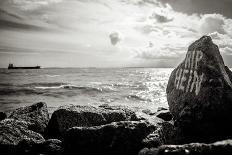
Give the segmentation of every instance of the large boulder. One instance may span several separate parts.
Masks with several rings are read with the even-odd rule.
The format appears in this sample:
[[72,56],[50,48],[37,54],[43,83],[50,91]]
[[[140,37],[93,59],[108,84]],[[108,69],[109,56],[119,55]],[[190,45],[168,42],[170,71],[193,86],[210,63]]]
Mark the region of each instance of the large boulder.
[[121,122],[112,122],[114,123],[99,126],[89,127],[74,127],[68,130],[67,131],[64,138],[64,154],[75,154],[84,155],[93,154],[110,155],[108,154],[115,155],[133,155],[138,153],[143,146],[142,140],[150,133],[156,129],[156,127],[144,121],[125,121]]
[[144,149],[140,151],[139,155],[231,155],[232,153],[232,140],[223,140],[225,141],[220,141],[213,143],[209,144],[201,143],[194,143],[182,145],[164,145],[158,148],[150,148],[152,149],[144,148]]
[[39,143],[44,141],[44,139],[40,134],[35,132],[31,130],[29,130],[30,123],[13,119],[5,119],[0,122],[0,147],[1,153],[6,154],[17,154],[16,151],[17,146],[22,140],[27,139],[32,143]]
[[188,142],[201,141],[210,142],[232,136],[231,132],[232,128],[228,123],[232,121],[232,87],[231,80],[232,74],[230,70],[225,66],[217,45],[214,44],[209,36],[204,36],[189,46],[188,51],[184,60],[178,67],[173,70],[169,79],[167,89],[166,88],[168,102],[170,111],[174,118],[176,124],[178,128],[186,138],[183,142]]
[[135,113],[130,111],[130,113],[124,110],[120,109],[107,109],[99,107],[87,106],[76,106],[70,105],[72,106],[67,106],[61,107],[53,113],[48,125],[46,135],[51,138],[55,138],[62,139],[63,135],[64,132],[68,129],[75,126],[80,127],[85,127],[96,126],[118,121],[137,120],[137,118],[135,115]]
[[22,107],[15,110],[11,112],[9,118],[25,121],[31,123],[31,129],[36,132],[43,134],[47,125],[49,120],[49,116],[47,107],[46,103],[42,102],[38,102],[40,103],[36,103],[30,106]]

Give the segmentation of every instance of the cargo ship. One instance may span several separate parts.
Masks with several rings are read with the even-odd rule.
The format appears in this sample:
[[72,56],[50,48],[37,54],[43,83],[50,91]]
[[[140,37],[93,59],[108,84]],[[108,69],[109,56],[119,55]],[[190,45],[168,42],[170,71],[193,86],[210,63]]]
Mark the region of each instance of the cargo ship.
[[8,69],[40,69],[42,67],[38,66],[26,67],[17,67],[12,64],[9,64]]

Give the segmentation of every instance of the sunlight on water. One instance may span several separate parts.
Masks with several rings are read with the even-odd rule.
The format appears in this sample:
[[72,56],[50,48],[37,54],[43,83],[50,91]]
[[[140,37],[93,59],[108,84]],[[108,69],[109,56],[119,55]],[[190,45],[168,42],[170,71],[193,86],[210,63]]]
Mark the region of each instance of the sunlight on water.
[[52,69],[30,70],[8,70],[2,69],[0,72],[0,108],[4,111],[14,109],[20,106],[28,105],[37,102],[42,101],[47,103],[51,111],[60,106],[69,104],[80,105],[92,105],[97,106],[103,104],[118,105],[122,105],[137,109],[146,109],[155,110],[160,106],[167,107],[166,94],[166,88],[170,74],[173,69],[145,68],[130,68],[98,69],[90,68],[92,69],[82,68],[84,69],[77,68],[73,69]]

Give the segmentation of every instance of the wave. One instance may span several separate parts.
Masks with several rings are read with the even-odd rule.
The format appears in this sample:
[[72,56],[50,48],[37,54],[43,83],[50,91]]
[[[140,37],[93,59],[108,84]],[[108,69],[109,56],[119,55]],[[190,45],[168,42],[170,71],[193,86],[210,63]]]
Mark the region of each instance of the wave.
[[145,99],[137,95],[129,95],[125,97],[128,99],[131,100],[146,101],[148,100],[146,99]]
[[91,91],[100,92],[105,92],[110,91],[110,89],[97,87],[83,86],[79,86],[68,84],[63,84],[65,85],[61,84],[63,85],[53,86],[54,85],[48,86],[37,86],[34,88],[39,89],[47,90],[52,89],[62,89],[73,90],[88,91],[93,92]]
[[43,92],[37,91],[33,89],[29,88],[3,88],[5,89],[0,89],[0,95],[27,95],[34,94],[38,95],[43,94]]
[[20,86],[29,87],[57,87],[63,85],[67,85],[67,83],[59,82],[41,82],[37,83],[30,83],[22,85]]
[[114,89],[110,87],[98,86],[79,86],[71,84],[63,83],[59,82],[56,82],[52,83],[32,83],[20,85],[4,84],[0,84],[0,95],[37,95],[50,96],[59,97],[59,95],[62,96],[73,96],[82,94],[83,96],[84,94],[91,95],[97,93],[106,93],[114,91]]

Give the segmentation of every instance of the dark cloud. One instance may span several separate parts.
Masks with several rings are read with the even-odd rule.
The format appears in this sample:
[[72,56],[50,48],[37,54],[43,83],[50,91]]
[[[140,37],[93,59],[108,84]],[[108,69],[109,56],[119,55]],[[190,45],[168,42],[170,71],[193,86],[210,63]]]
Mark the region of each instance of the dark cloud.
[[[18,11],[11,9],[7,8],[3,9],[1,7],[0,9],[0,29],[5,29],[10,30],[8,29],[27,30],[34,30],[38,31],[43,30],[45,29],[41,27],[36,25],[31,24],[27,22],[26,21],[26,17],[25,19],[22,15],[15,13]],[[6,9],[9,9],[7,10],[4,9]]]
[[230,18],[232,18],[232,8],[231,10],[232,4],[232,0],[159,0],[160,2],[164,4],[166,3],[170,4],[173,8],[174,10],[190,14],[197,13],[201,14],[205,14],[218,13]]
[[141,0],[137,2],[137,4],[142,5],[150,4],[153,5],[157,6],[161,4],[158,2],[156,1],[158,0]]
[[18,29],[27,30],[35,30],[37,31],[44,30],[44,28],[37,26],[27,24],[14,22],[13,21],[9,21],[0,19],[0,29],[15,29],[20,30]]
[[118,32],[112,32],[109,36],[110,40],[112,45],[116,45],[118,42],[122,40],[122,35]]
[[23,19],[21,16],[11,13],[2,9],[0,9],[0,18],[4,18],[4,16],[6,16],[14,18],[21,20]]
[[153,19],[154,19],[159,23],[164,23],[169,22],[173,20],[173,18],[164,13],[160,12],[153,12],[151,16],[148,18]]

